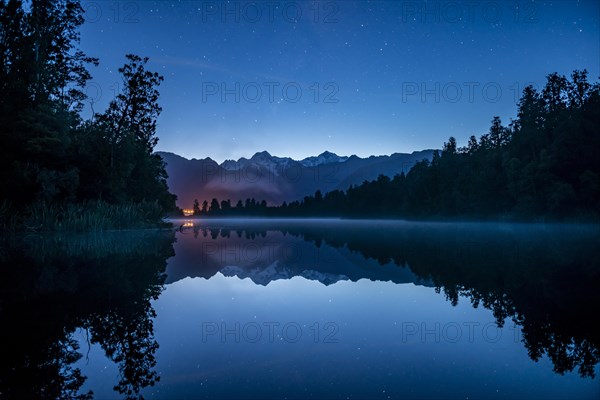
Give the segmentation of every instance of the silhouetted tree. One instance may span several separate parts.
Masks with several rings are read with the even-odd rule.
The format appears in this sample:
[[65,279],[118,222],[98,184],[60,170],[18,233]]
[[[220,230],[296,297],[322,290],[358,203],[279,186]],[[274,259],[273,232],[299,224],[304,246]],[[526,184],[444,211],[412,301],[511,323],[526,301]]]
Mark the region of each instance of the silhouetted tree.
[[210,204],[209,211],[209,212],[213,213],[217,213],[219,212],[221,208],[219,204],[219,201],[215,198],[213,198]]
[[227,212],[232,208],[231,205],[231,200],[229,199],[225,200],[222,200],[220,204],[221,208],[221,209],[223,212]]
[[0,184],[3,188],[3,198],[13,205],[16,212],[26,214],[29,207],[40,208],[50,204],[80,203],[87,204],[89,200],[123,204],[157,202],[164,212],[175,209],[175,197],[168,192],[163,160],[152,152],[156,143],[156,119],[160,111],[157,88],[163,78],[145,69],[148,59],[132,55],[127,55],[127,62],[119,71],[123,78],[123,90],[102,114],[94,114],[91,120],[83,121],[79,114],[86,99],[84,89],[91,76],[86,66],[98,64],[98,60],[88,56],[77,48],[80,38],[79,27],[83,22],[83,7],[75,0],[37,0],[25,4],[18,0],[0,1],[0,88],[3,94],[0,98]]

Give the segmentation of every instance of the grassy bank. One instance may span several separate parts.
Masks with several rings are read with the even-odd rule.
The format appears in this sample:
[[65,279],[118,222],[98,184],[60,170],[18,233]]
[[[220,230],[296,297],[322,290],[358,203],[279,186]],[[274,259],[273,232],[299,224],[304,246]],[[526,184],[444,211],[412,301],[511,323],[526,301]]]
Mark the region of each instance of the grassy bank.
[[76,232],[114,230],[151,228],[165,227],[171,225],[163,221],[164,212],[157,202],[147,202],[124,204],[117,205],[99,201],[91,201],[83,203],[73,204],[36,203],[20,210],[6,202],[0,203],[0,230],[11,232],[25,231],[34,232]]

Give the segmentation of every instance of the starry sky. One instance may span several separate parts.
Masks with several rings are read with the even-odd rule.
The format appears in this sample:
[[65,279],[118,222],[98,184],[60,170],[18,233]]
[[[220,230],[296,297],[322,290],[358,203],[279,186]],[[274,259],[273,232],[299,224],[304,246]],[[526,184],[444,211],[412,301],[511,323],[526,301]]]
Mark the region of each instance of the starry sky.
[[[81,48],[88,54],[100,58],[100,67],[91,68],[93,78],[86,89],[96,112],[105,108],[122,84],[117,70],[125,61],[125,53],[150,57],[149,67],[166,78],[160,88],[163,111],[159,119],[157,150],[173,152],[188,158],[238,159],[265,150],[274,155],[301,159],[327,150],[342,155],[370,156],[437,148],[452,135],[464,146],[469,136],[487,133],[492,117],[498,114],[506,124],[516,115],[516,103],[523,88],[529,84],[541,86],[551,71],[568,75],[575,69],[587,69],[593,82],[600,76],[600,2],[592,0],[545,1],[399,1],[379,2],[357,1],[227,1],[82,1],[86,21],[81,28]],[[90,105],[84,113],[91,115]]]

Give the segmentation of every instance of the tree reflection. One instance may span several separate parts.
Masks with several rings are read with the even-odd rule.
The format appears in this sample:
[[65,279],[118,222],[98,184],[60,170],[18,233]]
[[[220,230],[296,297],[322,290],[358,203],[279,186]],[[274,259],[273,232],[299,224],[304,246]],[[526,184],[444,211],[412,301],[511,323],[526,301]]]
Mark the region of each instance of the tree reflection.
[[144,309],[129,315],[121,315],[117,312],[112,312],[102,315],[95,315],[88,321],[90,330],[93,332],[92,343],[99,343],[111,360],[118,364],[120,375],[120,380],[114,389],[128,398],[134,398],[144,387],[153,386],[160,379],[154,368],[156,364],[155,353],[159,346],[154,337],[152,318],[156,317],[155,311],[151,308],[150,304],[146,302]]
[[[460,297],[467,297],[475,308],[480,304],[492,311],[498,326],[502,327],[506,318],[511,318],[522,330],[524,344],[532,360],[537,361],[545,353],[553,363],[555,373],[563,374],[576,369],[582,377],[595,377],[594,367],[599,361],[600,335],[589,315],[600,315],[600,307],[594,299],[600,287],[600,252],[597,247],[598,232],[563,231],[559,228],[536,232],[516,230],[505,232],[470,227],[449,232],[439,232],[430,229],[416,230],[396,236],[385,232],[358,236],[341,233],[347,246],[384,264],[389,258],[399,265],[408,264],[412,271],[424,278],[430,278],[436,287],[453,306],[457,305]],[[339,238],[333,244],[340,243]]]
[[153,332],[153,319],[156,315],[150,303],[162,292],[167,257],[173,256],[174,235],[168,232],[140,233],[130,232],[76,237],[52,236],[2,240],[0,256],[1,269],[0,324],[2,328],[0,350],[0,392],[10,398],[92,398],[93,392],[80,393],[86,378],[74,365],[82,356],[73,335],[77,328],[83,328],[89,333],[91,343],[97,343],[118,366],[120,378],[115,390],[129,398],[139,397],[140,390],[158,381],[155,356],[158,345]]
[[[481,305],[492,312],[500,328],[508,318],[521,327],[523,343],[531,359],[537,362],[545,353],[552,362],[555,373],[563,374],[575,370],[583,377],[595,377],[595,365],[600,361],[600,332],[590,317],[600,314],[600,304],[595,300],[600,289],[600,249],[597,245],[600,234],[598,227],[590,226],[549,225],[439,224],[379,224],[375,227],[365,221],[346,224],[304,224],[294,223],[244,228],[244,236],[249,239],[266,235],[269,230],[294,235],[319,246],[323,243],[338,249],[346,248],[359,253],[366,259],[373,259],[383,266],[392,262],[399,267],[407,266],[421,279],[433,282],[437,292],[442,293],[454,307],[463,298],[469,299],[474,308]],[[211,236],[217,240],[218,231]]]

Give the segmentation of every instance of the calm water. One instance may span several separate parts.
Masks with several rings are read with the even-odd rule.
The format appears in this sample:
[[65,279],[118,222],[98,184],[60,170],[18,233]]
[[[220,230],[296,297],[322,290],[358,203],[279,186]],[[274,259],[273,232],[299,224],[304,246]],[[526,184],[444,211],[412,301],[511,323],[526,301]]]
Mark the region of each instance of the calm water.
[[188,222],[175,232],[130,232],[75,236],[30,236],[0,239],[1,280],[0,315],[1,332],[0,397],[28,398],[90,396],[97,398],[344,398],[600,398],[600,331],[593,326],[600,313],[600,228],[588,226],[495,224],[453,224],[319,220],[301,221],[213,220]]

